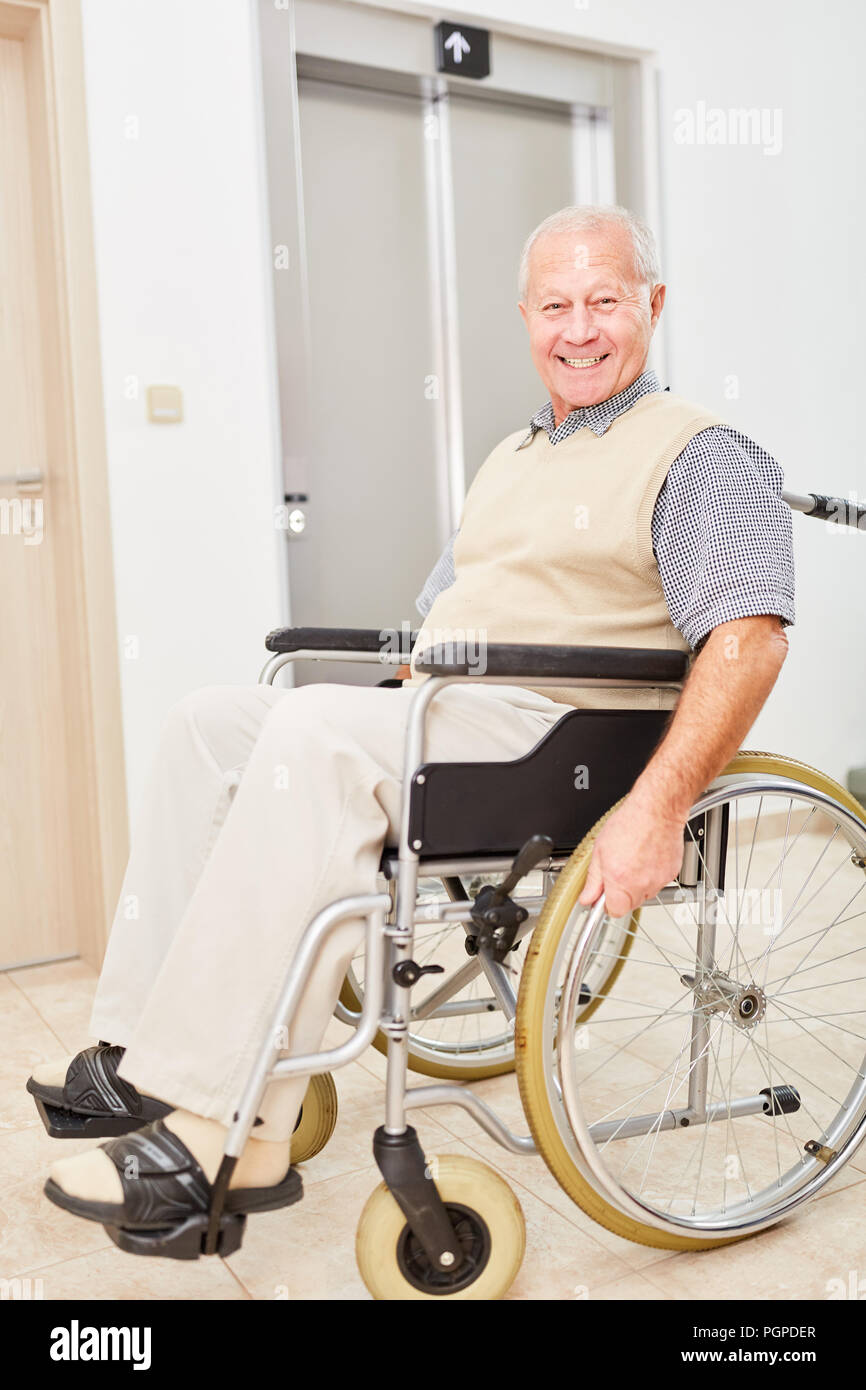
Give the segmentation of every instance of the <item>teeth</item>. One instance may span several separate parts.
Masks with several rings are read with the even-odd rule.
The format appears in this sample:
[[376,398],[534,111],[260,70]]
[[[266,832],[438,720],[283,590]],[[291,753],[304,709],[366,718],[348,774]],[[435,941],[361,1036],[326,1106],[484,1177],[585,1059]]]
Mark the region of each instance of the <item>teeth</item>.
[[594,365],[602,360],[602,356],[583,359],[562,359],[569,365],[575,367],[586,367]]

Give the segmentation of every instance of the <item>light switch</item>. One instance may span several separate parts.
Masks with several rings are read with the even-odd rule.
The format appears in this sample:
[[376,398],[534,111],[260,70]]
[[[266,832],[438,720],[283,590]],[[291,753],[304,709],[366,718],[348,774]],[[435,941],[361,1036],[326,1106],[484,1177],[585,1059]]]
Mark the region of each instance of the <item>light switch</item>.
[[154,385],[147,388],[148,419],[155,423],[177,423],[183,420],[183,400],[180,388],[170,385]]

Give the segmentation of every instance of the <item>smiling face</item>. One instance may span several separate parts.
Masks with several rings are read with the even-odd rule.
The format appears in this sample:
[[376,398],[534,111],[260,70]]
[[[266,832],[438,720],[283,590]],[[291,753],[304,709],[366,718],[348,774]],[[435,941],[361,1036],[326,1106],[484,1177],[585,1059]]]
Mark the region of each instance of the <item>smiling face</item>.
[[631,239],[626,229],[614,223],[596,229],[588,227],[542,234],[531,248],[527,292],[519,307],[528,329],[533,362],[550,394],[557,426],[575,408],[600,403],[628,387],[644,369],[652,335],[664,302],[665,285],[649,287],[636,275]]

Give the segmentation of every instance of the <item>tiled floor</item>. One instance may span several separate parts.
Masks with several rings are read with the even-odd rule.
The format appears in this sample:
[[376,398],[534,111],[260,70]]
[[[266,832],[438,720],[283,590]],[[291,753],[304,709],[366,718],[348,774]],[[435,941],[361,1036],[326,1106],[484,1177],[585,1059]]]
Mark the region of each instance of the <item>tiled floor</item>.
[[[23,1084],[33,1066],[91,1043],[87,1025],[95,977],[81,962],[73,961],[0,974],[0,1279],[28,1278],[44,1299],[368,1299],[354,1262],[354,1236],[361,1209],[379,1179],[369,1148],[373,1129],[381,1121],[383,1059],[373,1051],[335,1076],[341,1102],[338,1128],[326,1150],[304,1167],[305,1198],[300,1205],[250,1220],[243,1248],[231,1258],[182,1262],[130,1257],[114,1248],[101,1226],[65,1214],[46,1201],[41,1190],[47,1168],[61,1148],[46,1135]],[[832,1279],[849,1287],[851,1271],[866,1274],[866,1160],[860,1158],[841,1173],[835,1188],[788,1222],[752,1240],[717,1251],[686,1255],[666,1254],[622,1240],[586,1217],[560,1189],[540,1159],[515,1158],[491,1142],[462,1110],[445,1107],[412,1113],[427,1153],[459,1153],[483,1159],[507,1177],[519,1199],[527,1221],[527,1256],[508,1297],[519,1300],[640,1299],[826,1299]],[[518,1129],[525,1130],[513,1076],[480,1083],[476,1089]],[[335,1039],[346,1031],[334,1024]]]

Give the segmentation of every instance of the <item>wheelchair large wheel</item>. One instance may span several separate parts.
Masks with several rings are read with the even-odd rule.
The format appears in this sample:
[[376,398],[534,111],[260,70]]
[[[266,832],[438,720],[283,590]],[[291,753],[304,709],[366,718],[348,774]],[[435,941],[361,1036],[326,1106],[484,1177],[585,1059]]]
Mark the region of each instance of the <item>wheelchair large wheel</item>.
[[508,1291],[521,1265],[525,1247],[525,1224],[520,1204],[510,1187],[494,1170],[478,1160],[448,1154],[431,1160],[437,1188],[453,1221],[466,1261],[455,1273],[433,1269],[420,1244],[415,1240],[397,1203],[384,1182],[373,1192],[362,1213],[356,1237],[356,1258],[362,1278],[375,1299],[392,1301],[427,1300],[471,1301],[500,1299]]
[[580,979],[604,919],[578,903],[597,834],[616,806],[594,826],[561,874],[535,929],[523,973],[517,1016],[517,1070],[523,1106],[539,1150],[562,1187],[590,1216],[621,1236],[661,1249],[703,1249],[737,1240],[772,1225],[818,1193],[855,1151],[866,1130],[866,813],[843,787],[804,763],[765,753],[741,752],[701,798],[688,819],[693,862],[703,870],[693,888],[672,886],[642,906],[628,967],[610,987],[594,1016],[577,1029]]
[[[464,928],[458,923],[435,921],[416,925],[414,957],[421,965],[441,964],[444,974],[427,978],[425,990],[417,986],[412,997],[413,1014],[408,1039],[408,1067],[415,1072],[442,1079],[477,1080],[514,1071],[514,1023],[505,1018],[492,994],[478,959],[466,956]],[[617,921],[608,918],[605,934],[584,979],[579,1019],[581,1023],[594,1014],[610,983],[617,978],[633,941],[628,918]],[[352,961],[341,990],[340,1001],[352,1014],[360,1011],[363,994],[364,952],[360,951]],[[506,966],[517,994],[530,936],[508,955]],[[448,994],[443,1009],[428,1017],[417,1016],[434,989]],[[540,874],[530,876],[521,887],[521,894],[538,896]],[[380,1053],[387,1054],[387,1036],[379,1032],[372,1043]]]

